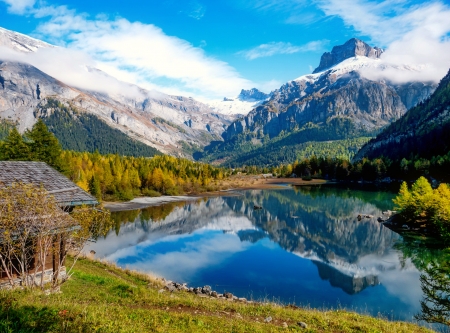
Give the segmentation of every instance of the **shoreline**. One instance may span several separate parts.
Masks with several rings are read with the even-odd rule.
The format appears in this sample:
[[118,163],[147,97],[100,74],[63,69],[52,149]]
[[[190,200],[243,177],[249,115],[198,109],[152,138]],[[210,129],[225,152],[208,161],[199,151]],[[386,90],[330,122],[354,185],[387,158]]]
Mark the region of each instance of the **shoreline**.
[[115,202],[107,201],[103,202],[104,208],[105,208],[112,212],[124,211],[142,209],[174,202],[195,201],[204,198],[224,196],[239,196],[238,191],[249,190],[285,189],[290,185],[299,186],[309,186],[329,184],[334,184],[334,182],[328,181],[321,179],[314,179],[310,181],[305,181],[300,178],[273,178],[269,179],[261,179],[262,182],[257,182],[253,184],[246,184],[240,187],[232,188],[225,190],[216,191],[193,194],[173,196],[147,197],[138,197],[130,201],[124,202]]

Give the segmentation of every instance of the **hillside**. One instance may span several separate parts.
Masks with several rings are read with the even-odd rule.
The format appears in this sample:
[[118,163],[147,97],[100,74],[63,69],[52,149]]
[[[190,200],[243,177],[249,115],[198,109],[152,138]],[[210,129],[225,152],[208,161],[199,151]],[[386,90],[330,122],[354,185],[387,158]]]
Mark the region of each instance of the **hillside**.
[[434,157],[446,155],[450,152],[450,71],[441,81],[435,92],[427,99],[415,107],[409,110],[405,115],[382,131],[377,137],[366,144],[356,155],[355,159],[360,159],[364,157],[375,158],[380,156],[384,156],[396,161],[403,159],[421,158],[430,159]]
[[[381,72],[387,69],[395,70],[399,75],[415,69],[407,66],[392,68],[381,60],[382,50],[371,46],[357,39],[351,39],[343,45],[334,47],[332,51],[323,55],[319,67],[311,74],[302,76],[285,84],[273,92],[268,100],[255,108],[246,116],[238,119],[229,126],[223,135],[224,143],[214,143],[206,148],[201,158],[209,161],[215,160],[221,163],[238,158],[241,163],[250,163],[253,158],[252,154],[265,149],[264,154],[271,150],[271,146],[282,137],[286,138],[292,134],[288,149],[300,153],[295,145],[313,141],[324,141],[348,139],[375,135],[384,127],[401,117],[407,110],[428,97],[434,90],[436,86],[433,82],[412,82],[401,84],[395,84],[381,80],[375,81],[367,78],[364,74],[366,70]],[[308,134],[310,127],[317,128],[316,132],[330,134],[316,136]],[[297,153],[291,154],[287,162],[293,162],[296,158]],[[272,155],[265,155],[268,160],[277,158]]]
[[[124,270],[108,265],[83,259],[77,263],[72,278],[61,289],[61,293],[47,295],[37,291],[31,292],[17,291],[0,294],[0,330],[7,332],[166,332],[296,332],[303,329],[296,323],[303,322],[307,324],[307,331],[318,332],[340,332],[344,333],[359,332],[433,332],[425,328],[409,323],[388,321],[341,310],[323,311],[271,304],[235,302],[198,296],[192,293],[182,292],[159,292],[163,285],[161,280]],[[263,321],[269,316],[273,319],[268,323]],[[284,322],[289,328],[283,327]]]

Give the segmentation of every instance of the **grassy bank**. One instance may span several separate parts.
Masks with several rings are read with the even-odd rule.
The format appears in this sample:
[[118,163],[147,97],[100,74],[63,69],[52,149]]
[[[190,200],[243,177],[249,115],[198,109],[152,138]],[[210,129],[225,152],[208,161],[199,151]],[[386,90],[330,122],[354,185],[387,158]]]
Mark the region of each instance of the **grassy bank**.
[[[166,292],[158,292],[161,288],[157,281],[145,276],[126,271],[101,263],[83,259],[78,262],[74,275],[61,289],[62,293],[49,295],[36,291],[0,292],[0,332],[115,332],[182,332],[432,332],[424,328],[408,323],[387,321],[340,310],[323,312],[316,310],[298,309],[273,305],[247,304],[199,297],[185,292],[170,293]],[[296,324],[303,321],[309,326],[305,329]],[[270,323],[264,323],[264,319],[270,315],[273,319]],[[283,327],[283,323],[287,324],[288,328]]]

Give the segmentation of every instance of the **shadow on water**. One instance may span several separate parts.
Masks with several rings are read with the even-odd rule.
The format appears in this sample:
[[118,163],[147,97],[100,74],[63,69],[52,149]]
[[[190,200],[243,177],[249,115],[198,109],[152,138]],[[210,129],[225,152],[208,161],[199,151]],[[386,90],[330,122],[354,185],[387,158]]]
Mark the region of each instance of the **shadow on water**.
[[[434,261],[441,264],[449,261],[448,254],[433,240],[398,235],[376,221],[381,212],[392,208],[393,193],[386,191],[365,191],[353,188],[339,188],[328,186],[313,186],[279,190],[256,190],[242,191],[239,197],[219,197],[184,203],[173,203],[141,210],[112,213],[116,228],[106,238],[93,246],[99,257],[111,260],[134,269],[153,272],[174,280],[197,286],[208,284],[244,296],[259,298],[274,298],[285,303],[292,302],[317,308],[341,307],[376,316],[380,314],[390,319],[413,320],[415,314],[420,321],[427,319],[418,315],[424,308],[420,301],[425,299],[422,274],[428,282],[432,277],[426,269]],[[371,216],[360,221],[356,220],[359,214]],[[255,211],[254,205],[263,207]]]

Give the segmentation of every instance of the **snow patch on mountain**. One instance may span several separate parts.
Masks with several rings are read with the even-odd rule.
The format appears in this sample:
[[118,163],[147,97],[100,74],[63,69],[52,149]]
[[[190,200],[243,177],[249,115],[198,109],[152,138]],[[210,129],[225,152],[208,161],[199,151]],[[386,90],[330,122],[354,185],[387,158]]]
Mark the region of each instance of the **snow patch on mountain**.
[[55,46],[34,38],[28,36],[23,34],[5,29],[0,27],[0,45],[4,46],[19,52],[23,52],[27,53],[34,52],[41,48],[46,48],[55,47]]
[[400,66],[398,65],[393,65],[385,61],[381,58],[371,58],[363,56],[354,56],[343,61],[326,70],[316,73],[303,75],[293,80],[294,81],[304,81],[312,83],[318,80],[323,75],[333,75],[337,78],[354,71],[356,71],[366,78],[371,79],[376,72],[379,77],[380,73],[387,70],[408,71],[420,71],[424,69],[426,65],[418,66],[414,66],[406,64]]
[[240,93],[237,97],[231,98],[226,97],[220,101],[211,101],[207,103],[214,111],[222,114],[230,116],[235,116],[237,119],[241,116],[246,116],[251,110],[260,105],[271,97],[272,93],[268,94],[262,92],[255,88],[253,88],[248,90],[242,89]]
[[226,98],[221,101],[211,101],[207,103],[211,108],[215,112],[223,114],[229,116],[233,116],[237,118],[240,116],[244,116],[248,114],[251,110],[262,103],[264,101],[242,101],[237,99],[231,98]]

